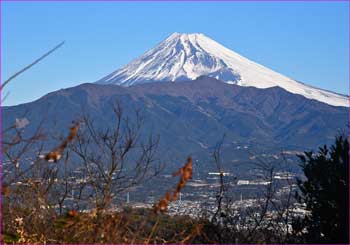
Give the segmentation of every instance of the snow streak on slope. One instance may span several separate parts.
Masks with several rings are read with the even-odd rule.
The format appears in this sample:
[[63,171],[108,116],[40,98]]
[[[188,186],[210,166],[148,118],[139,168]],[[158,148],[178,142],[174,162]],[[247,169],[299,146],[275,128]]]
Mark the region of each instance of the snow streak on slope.
[[101,79],[96,83],[109,84],[116,84],[126,86],[142,83],[158,81],[177,81],[192,80],[203,75],[214,77],[225,82],[242,86],[253,86],[259,88],[266,88],[278,86],[292,93],[303,95],[307,98],[317,100],[335,106],[349,106],[349,101],[347,96],[320,89],[303,84],[247,59],[202,34],[186,34],[174,33],[154,48],[150,50],[124,67]]

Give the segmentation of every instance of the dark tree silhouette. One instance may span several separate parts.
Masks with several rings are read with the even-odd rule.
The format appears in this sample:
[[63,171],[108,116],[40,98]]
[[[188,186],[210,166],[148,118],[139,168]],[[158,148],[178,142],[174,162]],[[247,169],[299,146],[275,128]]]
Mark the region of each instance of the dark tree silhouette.
[[320,148],[317,154],[310,152],[305,152],[305,155],[299,156],[301,161],[300,165],[305,173],[306,181],[298,180],[298,184],[300,191],[296,195],[299,201],[306,204],[307,213],[304,218],[300,218],[294,222],[293,227],[296,233],[307,243],[349,243],[348,223],[349,215],[349,140],[344,136],[337,136],[334,144],[329,148],[325,146]]

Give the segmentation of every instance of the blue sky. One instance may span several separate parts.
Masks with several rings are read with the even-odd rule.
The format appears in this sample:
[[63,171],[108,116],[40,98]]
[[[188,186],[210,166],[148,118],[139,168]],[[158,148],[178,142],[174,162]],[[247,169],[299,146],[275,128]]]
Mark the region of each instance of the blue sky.
[[150,49],[174,32],[201,32],[227,47],[252,60],[299,81],[318,87],[348,95],[349,86],[349,2],[205,2],[199,3],[189,2],[33,2],[1,2],[1,79],[4,80],[64,39],[65,45],[46,59],[16,79],[4,91],[10,93],[3,105],[12,105],[32,101],[52,91],[86,82],[93,82],[117,69]]

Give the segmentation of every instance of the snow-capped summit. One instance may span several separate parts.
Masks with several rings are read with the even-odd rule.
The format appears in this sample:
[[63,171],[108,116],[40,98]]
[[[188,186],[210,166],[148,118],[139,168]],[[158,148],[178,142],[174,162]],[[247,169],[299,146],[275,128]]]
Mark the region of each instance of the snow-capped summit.
[[349,97],[306,85],[296,81],[250,60],[221,45],[203,34],[197,33],[190,34],[178,33],[174,33],[165,40],[152,49],[122,68],[99,80],[97,83],[104,84],[114,84],[128,86],[140,83],[144,83],[158,81],[175,81],[192,80],[203,75],[210,76],[231,84],[236,84],[242,86],[251,86],[259,88],[266,88],[278,86],[292,93],[303,95],[307,98],[317,100],[335,106],[349,106]]

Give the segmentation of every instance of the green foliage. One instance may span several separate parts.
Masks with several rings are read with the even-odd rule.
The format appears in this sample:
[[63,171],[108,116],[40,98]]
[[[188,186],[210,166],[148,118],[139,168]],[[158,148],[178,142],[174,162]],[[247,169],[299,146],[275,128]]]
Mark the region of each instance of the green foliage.
[[15,234],[11,234],[3,233],[2,236],[3,242],[6,244],[11,244],[18,243],[19,241],[19,235]]
[[302,238],[304,242],[311,243],[348,243],[348,233],[349,201],[349,140],[344,136],[337,136],[334,144],[329,148],[325,146],[320,148],[317,154],[310,152],[305,152],[305,155],[299,156],[301,162],[300,165],[305,173],[306,181],[298,180],[298,184],[300,191],[296,195],[299,201],[306,204],[306,208],[309,212],[304,218],[300,218],[294,222],[293,227],[297,234]]

